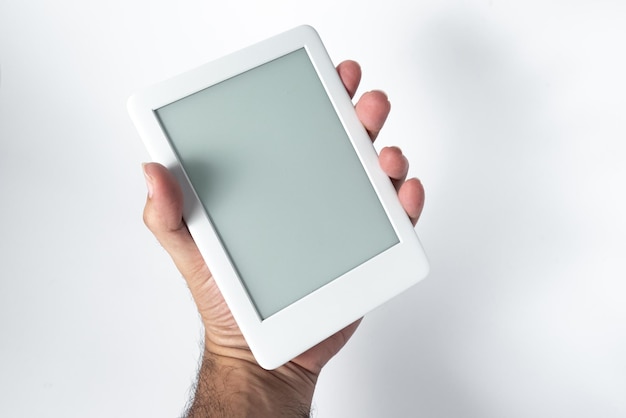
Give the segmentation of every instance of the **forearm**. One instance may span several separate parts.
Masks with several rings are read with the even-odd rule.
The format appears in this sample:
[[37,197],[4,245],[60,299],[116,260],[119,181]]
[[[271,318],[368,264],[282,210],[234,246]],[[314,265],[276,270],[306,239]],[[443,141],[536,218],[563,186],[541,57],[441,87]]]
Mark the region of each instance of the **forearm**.
[[226,417],[224,418],[255,417],[272,417],[309,418],[310,408],[316,377],[292,364],[287,365],[273,371],[267,371],[251,361],[217,354],[205,348],[196,386],[194,398],[186,415],[187,418]]

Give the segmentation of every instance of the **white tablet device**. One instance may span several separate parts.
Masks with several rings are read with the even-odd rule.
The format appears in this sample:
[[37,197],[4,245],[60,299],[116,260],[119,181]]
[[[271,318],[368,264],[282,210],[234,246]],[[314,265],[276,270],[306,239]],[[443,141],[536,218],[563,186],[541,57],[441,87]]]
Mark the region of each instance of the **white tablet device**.
[[163,82],[129,98],[129,112],[152,158],[168,167],[177,178],[184,192],[184,219],[254,355],[261,367],[272,369],[282,365],[424,278],[429,267],[415,231],[399,202],[394,187],[380,167],[377,154],[318,35],[311,27],[302,26]]

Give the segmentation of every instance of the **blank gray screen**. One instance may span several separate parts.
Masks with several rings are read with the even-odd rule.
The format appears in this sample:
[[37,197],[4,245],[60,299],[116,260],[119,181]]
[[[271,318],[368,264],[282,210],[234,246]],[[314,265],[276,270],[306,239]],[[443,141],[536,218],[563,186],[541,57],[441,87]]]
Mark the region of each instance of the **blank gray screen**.
[[265,319],[399,242],[387,216],[306,52],[303,48],[158,109],[158,118],[236,270],[261,318]]

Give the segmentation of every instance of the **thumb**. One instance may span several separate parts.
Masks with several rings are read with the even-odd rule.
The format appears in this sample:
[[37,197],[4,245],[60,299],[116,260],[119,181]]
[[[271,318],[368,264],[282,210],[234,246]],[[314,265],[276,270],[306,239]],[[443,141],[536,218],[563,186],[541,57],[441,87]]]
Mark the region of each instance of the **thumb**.
[[180,187],[174,176],[163,165],[156,163],[147,163],[142,166],[148,190],[148,195],[143,214],[144,222],[163,247],[170,255],[179,270],[185,278],[192,292],[210,277],[210,273],[201,255],[182,218],[183,202],[183,195]]

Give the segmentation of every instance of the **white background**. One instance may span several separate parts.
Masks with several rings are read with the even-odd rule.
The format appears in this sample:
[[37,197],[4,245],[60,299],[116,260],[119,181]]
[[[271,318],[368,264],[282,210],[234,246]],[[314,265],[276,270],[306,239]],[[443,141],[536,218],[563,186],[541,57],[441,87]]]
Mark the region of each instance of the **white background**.
[[432,262],[430,278],[368,316],[353,339],[322,373],[313,405],[317,417],[626,417],[626,78],[626,3],[619,1],[390,0],[377,2],[349,1],[88,1],[0,0],[0,417],[174,417],[182,412],[199,358],[200,324],[184,282],[140,219],[146,192],[139,163],[149,159],[126,113],[125,100],[134,91],[304,22],[316,26],[334,60],[357,59],[365,69],[361,92],[381,88],[389,94],[393,109],[379,146],[398,144],[412,161],[411,175],[420,176],[427,189],[427,205],[417,229]]

